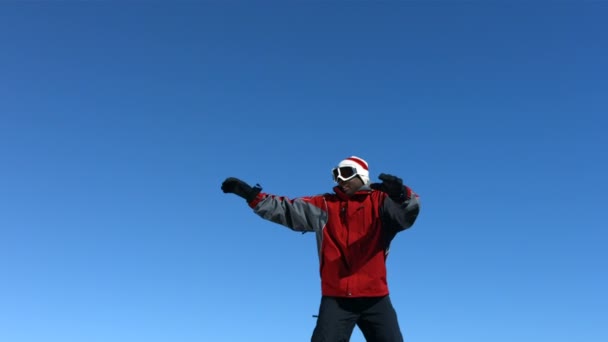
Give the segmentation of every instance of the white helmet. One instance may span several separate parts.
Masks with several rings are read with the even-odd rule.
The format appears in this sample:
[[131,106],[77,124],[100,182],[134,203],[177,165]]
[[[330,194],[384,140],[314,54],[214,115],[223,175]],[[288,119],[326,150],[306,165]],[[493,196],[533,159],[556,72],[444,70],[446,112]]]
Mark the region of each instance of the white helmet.
[[[367,186],[370,182],[369,174],[368,165],[366,161],[360,158],[355,156],[351,156],[343,160],[339,163],[337,167],[332,170],[333,175],[335,182],[339,179],[343,180],[347,180],[353,178],[358,175],[363,182]],[[355,174],[349,173],[344,175],[339,169],[343,167],[350,167],[355,169],[356,173]]]

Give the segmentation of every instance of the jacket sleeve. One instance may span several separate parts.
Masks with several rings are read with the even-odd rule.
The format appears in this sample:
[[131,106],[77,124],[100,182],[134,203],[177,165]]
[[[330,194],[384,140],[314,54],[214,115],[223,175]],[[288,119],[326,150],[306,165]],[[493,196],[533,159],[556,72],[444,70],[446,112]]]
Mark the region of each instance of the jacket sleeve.
[[320,231],[326,224],[328,220],[327,206],[322,195],[317,196],[303,197],[292,199],[287,198],[264,193],[260,193],[249,205],[257,215],[267,220],[287,227],[295,231],[300,231],[305,232]]
[[405,186],[406,194],[406,198],[404,202],[400,203],[389,198],[386,194],[382,193],[383,201],[381,208],[381,214],[384,228],[394,233],[410,228],[414,223],[420,211],[420,205],[419,196],[413,191],[409,187]]

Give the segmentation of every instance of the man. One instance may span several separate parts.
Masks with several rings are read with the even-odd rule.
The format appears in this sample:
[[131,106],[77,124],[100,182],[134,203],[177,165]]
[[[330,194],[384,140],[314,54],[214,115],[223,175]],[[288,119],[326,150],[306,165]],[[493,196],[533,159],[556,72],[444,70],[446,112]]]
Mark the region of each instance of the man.
[[395,311],[389,298],[385,263],[391,242],[397,233],[412,226],[419,212],[419,197],[397,177],[380,173],[381,183],[370,184],[368,165],[363,159],[353,156],[341,161],[332,171],[334,180],[337,184],[333,193],[291,199],[261,192],[259,185],[252,187],[240,179],[229,177],[222,184],[223,193],[233,193],[245,199],[254,212],[263,218],[290,228],[295,231],[315,232],[319,254],[322,297],[316,326],[312,338],[313,342],[333,342],[349,340],[355,325],[360,328],[367,341],[386,342],[403,341]]

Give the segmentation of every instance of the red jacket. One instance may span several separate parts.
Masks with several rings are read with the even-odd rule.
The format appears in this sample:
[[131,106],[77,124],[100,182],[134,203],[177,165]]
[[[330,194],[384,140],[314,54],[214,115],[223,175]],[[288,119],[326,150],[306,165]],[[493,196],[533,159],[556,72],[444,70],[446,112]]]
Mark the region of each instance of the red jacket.
[[390,243],[398,232],[410,227],[414,223],[419,211],[419,197],[406,186],[407,199],[402,203],[398,203],[389,198],[386,193],[365,187],[350,198],[343,193],[339,187],[334,187],[335,193],[289,199],[264,193],[260,193],[249,205],[263,218],[290,228],[296,231],[310,231],[316,233],[320,262],[320,272],[322,287],[322,294],[326,296],[349,297],[370,297],[383,296],[389,293],[387,282],[385,261],[388,253]]

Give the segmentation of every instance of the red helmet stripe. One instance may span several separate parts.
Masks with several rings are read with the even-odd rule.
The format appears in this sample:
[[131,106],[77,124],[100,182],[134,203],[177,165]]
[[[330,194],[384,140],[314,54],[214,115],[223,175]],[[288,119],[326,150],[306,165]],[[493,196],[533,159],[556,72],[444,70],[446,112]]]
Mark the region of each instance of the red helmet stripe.
[[350,157],[346,159],[349,160],[350,160],[355,162],[360,165],[363,169],[368,170],[368,167],[366,163],[362,160],[358,158]]

